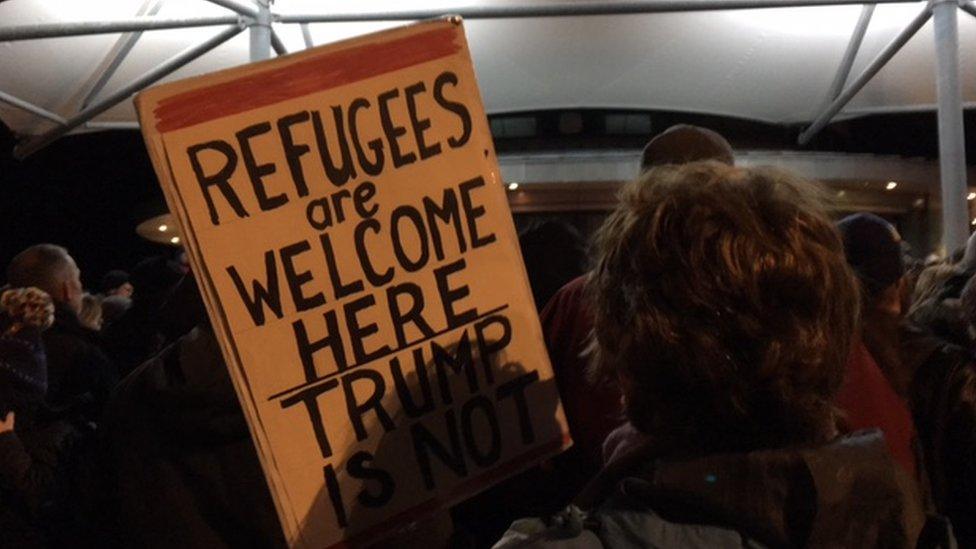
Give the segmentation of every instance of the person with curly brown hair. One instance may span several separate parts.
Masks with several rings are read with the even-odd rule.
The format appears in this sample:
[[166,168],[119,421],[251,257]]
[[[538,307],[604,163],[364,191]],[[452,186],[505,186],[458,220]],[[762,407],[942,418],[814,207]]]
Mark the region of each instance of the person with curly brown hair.
[[806,182],[776,169],[740,169],[713,161],[653,168],[625,188],[618,205],[597,234],[597,264],[588,285],[594,316],[596,366],[620,383],[627,420],[645,437],[619,454],[582,493],[574,506],[546,523],[535,520],[515,522],[498,547],[612,547],[620,545],[658,547],[915,547],[926,518],[912,482],[893,462],[878,431],[837,437],[835,399],[858,324],[859,302],[857,282],[845,260],[840,236]]
[[52,541],[49,537],[51,510],[58,507],[66,487],[60,478],[66,469],[70,448],[81,434],[66,422],[49,419],[44,400],[48,387],[46,355],[41,340],[41,333],[50,327],[54,319],[54,307],[50,296],[41,290],[32,287],[7,289],[0,294],[0,533],[4,546],[17,547],[44,546]]

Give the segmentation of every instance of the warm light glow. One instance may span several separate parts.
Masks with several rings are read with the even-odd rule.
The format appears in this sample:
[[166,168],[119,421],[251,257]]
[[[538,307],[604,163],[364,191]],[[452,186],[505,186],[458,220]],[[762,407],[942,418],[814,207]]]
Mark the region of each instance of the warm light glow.
[[889,181],[886,186],[886,190],[892,190],[896,188],[898,184],[897,182],[893,181]]
[[173,244],[179,244],[180,240],[180,238],[175,236],[171,238],[170,241]]
[[976,218],[975,218],[971,221],[971,225],[976,226]]
[[975,199],[976,199],[976,192],[970,192],[967,197],[967,200],[971,201]]
[[164,224],[158,226],[158,230],[161,232],[165,232],[168,230],[168,226]]
[[516,182],[512,182],[508,184],[508,190],[514,191],[514,190],[518,189],[519,185],[520,184]]
[[842,198],[847,195],[845,190],[841,190],[839,191],[838,191],[836,196],[839,198]]

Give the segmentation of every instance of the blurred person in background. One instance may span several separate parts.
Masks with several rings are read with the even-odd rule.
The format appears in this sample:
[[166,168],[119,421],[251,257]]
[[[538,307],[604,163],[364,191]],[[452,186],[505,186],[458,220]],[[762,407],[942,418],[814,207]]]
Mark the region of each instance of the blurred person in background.
[[112,270],[103,275],[99,286],[101,294],[105,296],[120,296],[128,298],[132,297],[134,291],[134,287],[130,280],[130,276],[127,272],[120,270]]
[[[913,326],[911,333],[912,337],[905,343],[906,359],[914,375],[910,393],[912,409],[919,435],[924,462],[936,510],[948,516],[962,547],[976,547],[976,432],[976,367],[973,343],[963,344]],[[956,305],[972,342],[976,333],[976,278],[971,278],[963,288]]]
[[100,347],[96,333],[82,324],[79,318],[84,294],[80,278],[81,271],[65,248],[50,244],[39,244],[27,248],[12,259],[7,269],[8,282],[14,287],[37,287],[52,297],[55,308],[55,319],[52,327],[44,332],[43,341],[46,352],[49,383],[48,400],[54,408],[83,415],[88,421],[97,422],[101,410],[117,380],[115,368]]
[[85,327],[96,332],[101,330],[103,323],[102,298],[101,296],[85,293],[82,299],[82,307],[79,315],[79,322]]
[[914,447],[915,429],[906,397],[912,376],[902,361],[902,296],[905,274],[900,244],[901,238],[890,223],[873,214],[859,213],[844,218],[837,225],[843,239],[845,256],[857,276],[861,290],[861,326],[848,361],[844,382],[836,400],[843,411],[842,424],[847,432],[876,427],[883,431],[890,451],[904,470],[915,478],[919,473]]
[[104,328],[103,335],[107,350],[117,364],[122,378],[173,340],[162,334],[160,313],[166,301],[170,299],[184,275],[176,261],[161,255],[141,260],[133,269],[131,279],[136,291],[133,296],[131,306],[127,308],[123,315]]
[[543,221],[533,223],[519,233],[519,242],[537,310],[541,310],[561,287],[584,272],[586,265],[586,258],[582,236],[572,225],[557,219],[548,219]]
[[125,312],[131,307],[132,303],[131,298],[125,297],[119,295],[105,296],[101,301],[102,309],[102,324],[103,328],[112,324],[124,316]]

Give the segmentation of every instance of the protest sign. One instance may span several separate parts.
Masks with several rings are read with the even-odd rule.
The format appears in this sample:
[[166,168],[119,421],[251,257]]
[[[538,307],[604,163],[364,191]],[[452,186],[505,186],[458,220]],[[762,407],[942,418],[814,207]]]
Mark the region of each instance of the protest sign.
[[365,544],[476,492],[568,446],[569,438],[527,281],[461,22],[457,17],[409,26],[230,70],[155,87],[139,95],[136,101],[145,140],[170,208],[181,229],[192,266],[258,450],[288,543],[306,548]]

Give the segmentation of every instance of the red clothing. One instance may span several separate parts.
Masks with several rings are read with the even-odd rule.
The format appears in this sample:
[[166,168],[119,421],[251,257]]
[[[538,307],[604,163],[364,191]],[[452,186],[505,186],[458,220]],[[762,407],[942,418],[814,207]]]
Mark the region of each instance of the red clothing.
[[917,475],[917,469],[913,443],[915,436],[915,430],[911,413],[906,402],[898,395],[865,345],[859,341],[854,347],[849,357],[843,385],[837,396],[836,402],[846,416],[842,418],[842,425],[848,432],[870,428],[879,428],[884,434],[888,448],[893,457],[914,479]]
[[584,294],[586,275],[582,275],[563,286],[548,303],[540,315],[546,342],[570,430],[576,444],[594,470],[602,466],[602,444],[607,435],[623,422],[620,391],[604,385],[596,386],[588,380],[587,371],[588,360],[581,355],[586,347],[593,324],[592,315]]

